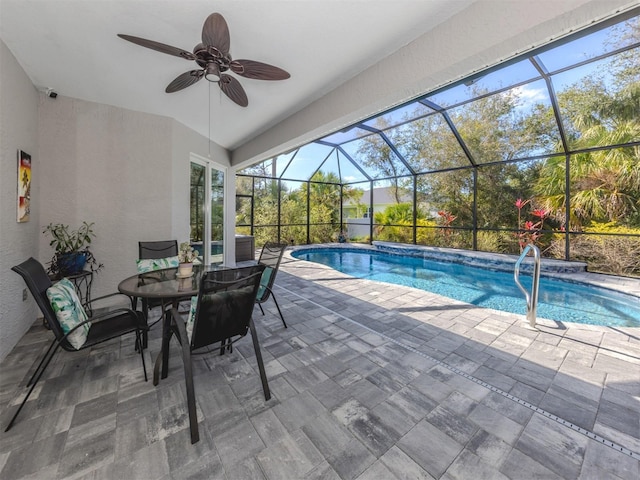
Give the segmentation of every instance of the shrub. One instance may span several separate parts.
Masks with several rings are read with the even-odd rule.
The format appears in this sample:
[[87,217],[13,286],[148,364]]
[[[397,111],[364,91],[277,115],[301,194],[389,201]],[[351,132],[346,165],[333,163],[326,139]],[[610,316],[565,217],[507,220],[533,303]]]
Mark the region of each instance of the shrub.
[[511,232],[493,231],[479,231],[477,234],[477,246],[479,251],[512,254],[519,254],[519,245],[517,239]]
[[[605,223],[593,223],[585,229],[585,233],[571,237],[571,256],[572,260],[587,262],[589,271],[619,275],[640,277],[640,236],[619,236],[602,234],[613,234],[640,235],[640,229],[620,226],[613,222]],[[553,253],[564,253],[564,241],[555,241],[551,248]]]

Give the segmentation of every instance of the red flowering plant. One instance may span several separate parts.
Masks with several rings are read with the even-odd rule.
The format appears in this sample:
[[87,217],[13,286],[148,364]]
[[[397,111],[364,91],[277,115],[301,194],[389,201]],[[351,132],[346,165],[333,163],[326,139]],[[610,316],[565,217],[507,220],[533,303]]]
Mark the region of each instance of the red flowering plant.
[[535,222],[527,220],[522,225],[522,209],[531,202],[531,199],[524,201],[519,197],[514,204],[518,210],[518,232],[515,234],[518,240],[520,251],[521,253],[525,246],[530,243],[535,245],[542,235],[544,220],[549,214],[547,210],[540,208],[533,209],[530,214],[535,217],[540,219]]
[[441,231],[443,231],[445,238],[449,239],[452,232],[451,226],[453,222],[457,217],[450,212],[442,210],[437,212],[440,219],[443,227],[446,227]]

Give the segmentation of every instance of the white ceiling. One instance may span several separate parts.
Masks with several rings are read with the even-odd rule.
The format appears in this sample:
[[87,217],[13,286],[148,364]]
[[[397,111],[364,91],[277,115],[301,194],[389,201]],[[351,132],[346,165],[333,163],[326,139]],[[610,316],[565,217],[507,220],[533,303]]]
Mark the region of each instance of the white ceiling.
[[[468,6],[475,0],[257,0],[0,0],[0,36],[38,89],[52,88],[61,95],[170,117],[232,150],[335,88]],[[212,12],[220,12],[227,21],[231,36],[231,56],[267,62],[287,70],[292,75],[289,80],[270,82],[238,77],[250,100],[247,108],[239,107],[222,94],[216,85],[203,80],[179,92],[166,94],[163,89],[179,74],[197,67],[195,63],[132,44],[117,37],[121,33],[142,37],[191,51],[200,40],[203,21]]]

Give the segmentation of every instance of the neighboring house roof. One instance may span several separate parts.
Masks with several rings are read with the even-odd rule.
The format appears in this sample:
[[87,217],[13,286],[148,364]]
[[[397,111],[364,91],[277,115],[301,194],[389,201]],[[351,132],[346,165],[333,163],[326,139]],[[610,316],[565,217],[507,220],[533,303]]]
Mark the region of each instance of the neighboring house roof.
[[[397,203],[393,187],[379,187],[373,189],[373,205],[385,205]],[[412,197],[411,193],[404,189],[399,189],[399,197],[402,202],[412,202]],[[368,205],[370,196],[370,191],[366,189],[359,200],[360,204]],[[356,205],[358,202],[352,199],[349,199],[344,202],[344,206]]]

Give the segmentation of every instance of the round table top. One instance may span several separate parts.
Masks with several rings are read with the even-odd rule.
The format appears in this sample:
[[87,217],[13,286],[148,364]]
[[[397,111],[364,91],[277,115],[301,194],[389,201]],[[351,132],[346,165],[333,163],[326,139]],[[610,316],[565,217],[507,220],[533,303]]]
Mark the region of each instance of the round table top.
[[185,297],[195,295],[198,293],[201,278],[204,273],[209,270],[200,265],[194,265],[192,275],[185,278],[178,277],[178,267],[140,273],[127,278],[119,283],[118,288],[119,292],[131,296],[145,298],[163,298],[167,299]]

